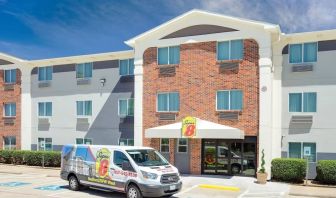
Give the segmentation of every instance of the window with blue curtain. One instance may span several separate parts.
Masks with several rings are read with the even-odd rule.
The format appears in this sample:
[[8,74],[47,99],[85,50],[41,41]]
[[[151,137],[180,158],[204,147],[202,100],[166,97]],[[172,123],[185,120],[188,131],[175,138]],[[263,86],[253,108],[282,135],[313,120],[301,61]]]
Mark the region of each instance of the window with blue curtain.
[[4,74],[5,82],[6,83],[15,83],[16,81],[16,69],[13,69],[9,70],[5,70]]
[[317,94],[314,92],[311,92],[307,93],[303,93],[303,112],[316,112],[316,106],[317,98]]
[[223,91],[217,91],[217,110],[242,110],[243,104],[243,97],[242,90],[225,90]]
[[290,93],[289,96],[289,112],[316,112],[317,106],[317,96],[316,92],[307,92],[303,93]]
[[231,43],[231,48],[230,46],[231,52],[230,51],[231,56],[230,59],[233,60],[239,60],[243,59],[243,41],[241,40],[232,40]]
[[134,75],[134,59],[129,59],[129,75]]
[[90,78],[92,77],[92,73],[93,65],[92,63],[80,63],[82,64],[77,64],[76,67],[76,78]]
[[314,42],[310,43],[304,43],[304,62],[316,62],[317,60],[317,42]]
[[302,44],[292,44],[290,45],[289,46],[289,50],[290,56],[289,54],[290,63],[301,63],[302,61]]
[[180,47],[178,46],[171,46],[173,47],[169,47],[169,64],[179,64],[180,60]]
[[301,158],[301,143],[295,142],[289,142],[288,145],[289,143],[289,148],[288,157],[291,158]]
[[289,112],[302,112],[302,93],[290,93],[289,96]]
[[228,91],[217,91],[217,110],[228,110],[230,109],[229,104],[230,106],[229,98],[230,100],[230,92]]
[[217,59],[220,60],[229,60],[230,58],[230,41],[226,41],[222,42],[218,42],[217,45]]
[[180,106],[179,97],[179,93],[173,92],[169,93],[159,93],[157,97],[158,97],[157,100],[157,110],[160,112],[174,112],[179,111],[179,104]]
[[47,81],[52,80],[53,67],[52,66],[48,66],[46,67],[39,67],[38,70],[38,80],[41,81]]
[[123,99],[119,100],[119,116],[126,116],[127,114],[127,99]]
[[4,105],[5,117],[15,117],[16,115],[16,103],[5,103]]
[[77,106],[77,115],[80,116],[91,116],[92,114],[92,101],[78,101],[76,102]]
[[124,60],[120,60],[119,63],[119,73],[121,76],[134,75],[134,59],[126,59]]
[[129,74],[128,59],[124,60],[120,60],[119,63],[119,74],[122,76],[128,75]]
[[39,102],[38,104],[38,108],[39,116],[52,116],[52,102]]
[[168,47],[164,47],[162,48],[158,48],[158,64],[161,65],[165,65],[169,64],[169,58],[168,51]]
[[239,60],[243,59],[244,51],[243,40],[233,40],[229,41],[217,42],[217,59],[220,60]]
[[317,50],[318,52],[317,46],[317,42],[309,42],[311,43],[291,44],[289,46],[289,62],[292,63],[313,62],[316,62],[317,60]]
[[134,99],[132,98],[128,99],[120,99],[119,102],[119,113],[118,111],[119,116],[134,116]]
[[158,64],[160,65],[175,64],[179,64],[180,62],[180,46],[169,46],[171,47],[166,47],[158,48]]
[[168,111],[168,97],[166,93],[161,93],[157,95],[157,100],[158,104],[157,109],[159,112],[164,111]]

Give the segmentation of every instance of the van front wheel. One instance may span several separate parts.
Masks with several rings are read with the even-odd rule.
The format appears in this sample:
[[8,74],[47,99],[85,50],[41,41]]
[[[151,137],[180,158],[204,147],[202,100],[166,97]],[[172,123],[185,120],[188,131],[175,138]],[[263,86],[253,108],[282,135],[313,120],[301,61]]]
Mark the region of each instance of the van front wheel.
[[142,198],[142,195],[138,187],[132,184],[128,186],[127,191],[127,198]]
[[80,185],[78,179],[74,176],[70,176],[69,179],[69,186],[70,190],[77,191],[79,190]]

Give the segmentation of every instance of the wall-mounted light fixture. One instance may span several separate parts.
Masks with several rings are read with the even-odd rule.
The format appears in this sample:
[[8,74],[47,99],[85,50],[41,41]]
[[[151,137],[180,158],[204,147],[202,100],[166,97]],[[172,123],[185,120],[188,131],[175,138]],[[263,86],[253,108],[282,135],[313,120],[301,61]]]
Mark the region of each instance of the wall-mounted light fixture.
[[101,85],[104,86],[106,82],[106,79],[105,78],[101,78],[100,81]]

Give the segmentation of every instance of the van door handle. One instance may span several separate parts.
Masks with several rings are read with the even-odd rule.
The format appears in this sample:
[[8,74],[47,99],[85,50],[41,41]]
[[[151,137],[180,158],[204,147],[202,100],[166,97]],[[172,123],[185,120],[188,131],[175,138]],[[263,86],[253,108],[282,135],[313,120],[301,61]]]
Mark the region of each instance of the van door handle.
[[114,168],[110,168],[110,170],[116,170]]

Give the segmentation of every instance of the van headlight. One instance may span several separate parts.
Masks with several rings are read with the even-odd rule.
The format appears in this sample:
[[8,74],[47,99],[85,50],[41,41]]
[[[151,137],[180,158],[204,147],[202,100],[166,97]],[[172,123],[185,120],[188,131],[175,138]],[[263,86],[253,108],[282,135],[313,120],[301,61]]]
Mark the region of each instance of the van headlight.
[[141,172],[144,178],[146,179],[150,179],[154,180],[159,176],[157,174],[153,173],[151,173],[144,171],[141,170]]

